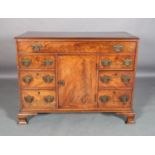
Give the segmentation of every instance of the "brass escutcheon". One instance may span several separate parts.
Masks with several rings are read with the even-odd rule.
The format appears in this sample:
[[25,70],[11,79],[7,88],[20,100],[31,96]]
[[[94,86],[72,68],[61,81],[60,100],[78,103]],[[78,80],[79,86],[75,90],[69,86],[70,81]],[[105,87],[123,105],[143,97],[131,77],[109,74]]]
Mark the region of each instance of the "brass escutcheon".
[[127,75],[122,75],[121,78],[122,82],[125,82],[123,83],[128,84],[130,82],[131,78]]
[[47,103],[55,101],[54,100],[54,96],[51,96],[49,95],[44,97],[44,101]]
[[104,66],[110,66],[112,62],[111,60],[101,60],[101,65]]
[[41,50],[42,46],[43,45],[37,44],[32,44],[31,46],[33,51],[37,52]]
[[119,97],[120,101],[123,103],[124,103],[128,102],[129,97],[125,95],[123,95]]
[[102,103],[108,102],[109,100],[109,96],[103,95],[105,96],[100,96],[100,98],[99,98]]
[[31,75],[25,75],[27,76],[23,77],[23,81],[28,84],[32,82],[33,78]]
[[121,52],[123,49],[124,48],[123,45],[114,45],[112,46],[114,51],[117,52]]
[[101,82],[106,83],[110,82],[111,78],[112,77],[108,76],[104,75],[106,76],[101,76],[100,78]]
[[55,77],[48,75],[46,75],[42,77],[44,81],[44,82],[49,83],[53,82],[54,78]]
[[30,66],[31,62],[31,59],[27,58],[26,58],[22,60],[22,65],[26,67]]
[[132,59],[126,59],[124,60],[123,61],[123,65],[127,66],[128,68],[132,63]]
[[53,61],[51,60],[44,60],[43,63],[43,65],[48,66],[52,65],[53,63]]
[[32,103],[34,99],[34,97],[29,95],[24,97],[25,102],[30,103]]

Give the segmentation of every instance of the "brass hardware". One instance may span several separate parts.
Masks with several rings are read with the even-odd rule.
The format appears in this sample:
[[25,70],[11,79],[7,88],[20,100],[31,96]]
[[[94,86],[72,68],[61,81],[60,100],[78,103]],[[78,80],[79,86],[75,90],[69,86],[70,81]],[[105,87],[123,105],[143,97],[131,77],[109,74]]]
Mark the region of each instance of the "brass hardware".
[[100,80],[104,83],[108,83],[111,79],[111,77],[109,76],[104,76],[100,77]]
[[43,65],[48,66],[53,64],[53,61],[51,60],[44,60],[43,63]]
[[112,62],[111,60],[101,60],[102,67],[103,66],[110,66]]
[[24,97],[25,102],[30,103],[32,103],[34,99],[34,97],[29,95]]
[[125,95],[121,96],[119,98],[122,103],[124,103],[128,101],[129,97]]
[[123,45],[113,45],[113,50],[116,52],[121,52],[123,49],[124,48]]
[[42,77],[45,83],[46,82],[47,83],[51,83],[54,79],[54,77],[49,75],[46,75]]
[[49,96],[45,96],[44,99],[45,102],[50,103],[48,102],[53,102],[54,100],[54,96],[53,96],[47,95]]
[[131,78],[127,75],[122,75],[121,78],[122,82],[125,82],[123,83],[128,84],[130,82]]
[[31,46],[33,51],[37,52],[41,50],[42,46],[43,45],[37,44],[32,44],[32,46]]
[[132,63],[132,59],[126,59],[124,60],[123,61],[123,65],[128,66],[130,66]]
[[59,82],[58,80],[58,84],[62,86],[66,85],[65,84],[65,81],[64,80],[60,80]]
[[26,58],[22,60],[22,65],[26,67],[30,66],[31,62],[31,59]]
[[31,81],[33,80],[33,77],[30,75],[26,75],[28,76],[23,77],[23,81],[28,84],[32,82]]
[[108,102],[109,100],[109,96],[100,96],[100,98],[99,98],[102,103]]

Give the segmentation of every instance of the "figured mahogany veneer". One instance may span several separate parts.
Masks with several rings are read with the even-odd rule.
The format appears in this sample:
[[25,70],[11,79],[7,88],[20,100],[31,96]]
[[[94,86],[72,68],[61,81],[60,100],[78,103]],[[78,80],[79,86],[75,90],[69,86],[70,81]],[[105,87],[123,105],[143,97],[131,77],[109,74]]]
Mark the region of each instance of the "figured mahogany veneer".
[[70,41],[48,41],[50,40],[45,41],[37,40],[39,41],[34,40],[32,41],[19,41],[18,44],[18,51],[22,53],[25,52],[33,53],[34,51],[35,50],[31,47],[34,45],[36,45],[40,46],[40,48],[39,52],[45,52],[43,53],[50,52],[66,52],[64,53],[73,52],[77,52],[75,53],[82,52],[87,52],[92,53],[97,52],[106,53],[106,52],[110,53],[114,53],[115,51],[114,47],[115,45],[119,45],[123,46],[123,49],[120,51],[127,53],[135,53],[136,46],[135,42],[116,41],[106,42],[108,41],[97,41],[99,42],[91,41]]
[[19,69],[51,69],[53,68],[54,70],[55,66],[55,57],[53,55],[45,54],[40,54],[38,55],[37,53],[33,54],[29,54],[23,53],[25,54],[20,54],[18,58],[18,65]]
[[20,92],[22,92],[21,96],[22,102],[22,107],[20,107],[24,110],[23,111],[31,110],[35,110],[35,111],[43,109],[43,110],[50,109],[55,109],[56,107],[56,94],[54,90],[23,90]]
[[39,113],[60,112],[114,112],[119,115],[127,117],[126,123],[133,123],[135,115],[133,111],[133,94],[135,78],[138,42],[138,38],[127,33],[105,33],[101,32],[73,33],[57,33],[29,32],[16,37],[17,53],[17,63],[20,92],[20,111],[18,115],[19,124],[27,124],[27,117],[35,115]]

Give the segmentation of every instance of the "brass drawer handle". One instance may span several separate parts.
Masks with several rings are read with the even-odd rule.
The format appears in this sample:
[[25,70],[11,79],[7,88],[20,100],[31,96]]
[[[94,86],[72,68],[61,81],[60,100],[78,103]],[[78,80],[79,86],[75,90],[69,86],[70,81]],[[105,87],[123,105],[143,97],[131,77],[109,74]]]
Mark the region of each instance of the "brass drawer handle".
[[31,75],[26,75],[28,76],[23,77],[22,81],[23,79],[23,83],[24,82],[28,84],[32,82],[33,78]]
[[123,65],[127,66],[128,67],[132,65],[132,59],[126,59],[124,60],[123,61]]
[[103,76],[101,77],[100,78],[101,82],[106,83],[110,82],[111,78],[110,76]]
[[22,60],[22,65],[26,67],[30,66],[32,61],[31,60],[31,59],[26,58]]
[[34,99],[34,97],[29,95],[24,97],[25,102],[30,103],[32,103]]
[[41,50],[42,46],[43,45],[37,44],[32,44],[31,46],[33,51],[38,52]]
[[114,45],[112,46],[114,51],[117,52],[121,52],[123,50],[124,46],[122,45]]
[[54,96],[51,96],[49,95],[44,97],[44,101],[47,103],[55,101],[54,100]]
[[105,95],[104,96],[100,96],[99,99],[102,103],[105,103],[109,101],[110,97]]
[[128,102],[129,98],[128,96],[124,95],[119,97],[120,102],[124,103]]
[[54,78],[55,77],[48,75],[46,75],[41,78],[45,81],[43,82],[49,83],[53,82]]
[[122,82],[126,84],[128,84],[129,83],[131,79],[130,76],[126,75],[122,75],[121,78]]
[[51,60],[44,60],[43,63],[43,65],[48,66],[52,65],[53,63],[53,61]]
[[112,61],[110,60],[101,60],[101,65],[104,66],[110,66],[112,63]]

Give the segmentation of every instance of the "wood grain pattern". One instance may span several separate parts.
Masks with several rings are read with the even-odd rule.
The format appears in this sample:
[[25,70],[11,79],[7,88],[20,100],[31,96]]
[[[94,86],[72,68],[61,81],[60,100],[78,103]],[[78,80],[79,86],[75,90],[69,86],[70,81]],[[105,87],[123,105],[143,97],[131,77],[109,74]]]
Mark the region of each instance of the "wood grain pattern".
[[[138,38],[124,33],[121,38],[121,33],[117,34],[117,38],[115,33],[111,34],[106,34],[107,38],[101,35],[103,33],[98,33],[98,38],[96,37],[97,33],[93,34],[88,33],[87,36],[83,36],[80,32],[77,37],[73,33],[69,38],[68,34],[53,34],[47,38],[47,34],[39,37],[40,33],[35,33],[35,37],[30,33],[16,37],[17,55],[17,66],[19,79],[20,95],[20,111],[18,115],[19,124],[27,124],[27,117],[35,115],[39,113],[58,112],[114,112],[119,115],[123,115],[127,118],[126,122],[130,124],[134,122],[135,114],[133,111],[133,94],[137,60],[138,42]],[[54,77],[51,83],[49,82],[51,78],[49,77]],[[47,81],[43,77],[48,76]],[[26,80],[31,82],[25,82],[25,76]],[[122,80],[124,76],[126,80]],[[37,45],[39,47],[33,47]],[[107,80],[110,76],[110,80]]]
[[[26,110],[24,109],[30,110],[28,109],[33,110],[37,111],[36,112],[41,109],[55,109],[56,105],[56,99],[55,101],[56,96],[55,91],[49,90],[22,90],[22,109]],[[52,96],[54,97],[54,101],[50,102],[46,102],[44,98],[47,96]],[[33,97],[33,101],[31,103],[27,103],[24,98],[28,96],[32,96]]]
[[123,47],[122,51],[119,53],[135,53],[136,47],[136,43],[135,41],[131,42],[117,41],[95,41],[97,42],[91,41],[75,41],[77,42],[71,41],[64,42],[56,41],[43,41],[31,40],[29,41],[19,41],[18,44],[18,52],[34,52],[36,53],[32,48],[32,45],[40,45],[43,47],[37,53],[44,52],[44,53],[49,52],[86,52],[93,53],[97,52],[106,53],[116,53],[116,52],[113,48],[114,45],[122,45]]
[[[47,55],[43,54],[45,55],[32,54],[28,54],[24,53],[25,54],[20,54],[18,57],[18,67],[21,69],[54,69],[55,67],[55,57],[53,55],[49,55],[45,54]],[[23,61],[24,60],[26,59],[28,59],[32,62],[31,63],[29,66],[24,66]],[[43,63],[47,60],[48,60],[52,62],[51,65],[46,65]]]
[[[131,72],[127,71],[99,71],[99,89],[110,88],[118,89],[121,88],[123,89],[132,88],[133,84],[133,72],[129,71]],[[123,77],[126,76],[130,78],[131,79],[127,82],[123,81]],[[104,81],[106,82],[102,81],[102,78],[105,78],[103,77],[109,77],[110,79],[108,82]]]
[[[130,54],[129,56],[129,54],[123,55],[115,54],[113,55],[103,55],[99,56],[98,67],[99,69],[110,70],[133,70],[135,66],[135,56]],[[106,66],[102,65],[101,61],[103,60],[107,60],[111,61],[111,64],[108,66]],[[124,63],[125,60],[132,60],[132,61],[131,65],[126,66]]]
[[[55,72],[49,71],[39,71],[41,72],[37,71],[20,71],[20,75],[21,87],[24,88],[55,88]],[[29,83],[24,82],[24,78],[28,76],[30,76],[32,79],[33,80]],[[47,76],[47,78],[51,77],[51,81],[46,82],[46,80],[45,82]]]
[[59,81],[64,80],[65,83],[64,86],[60,85],[59,88],[59,108],[68,108],[72,109],[73,108],[86,109],[93,108],[97,106],[96,99],[96,56],[59,56],[58,59],[58,68],[59,72],[58,73],[58,77]]
[[[131,103],[131,91],[127,90],[108,90],[104,89],[106,90],[102,90],[98,92],[98,102],[99,108],[106,108],[104,109],[108,108],[112,109],[123,108],[123,109],[125,108],[129,108]],[[119,96],[122,96],[125,95],[129,97],[129,100],[127,102],[123,103],[121,102],[119,98],[121,97]],[[108,96],[109,98],[110,99],[106,102],[101,102],[100,100],[100,96]]]

